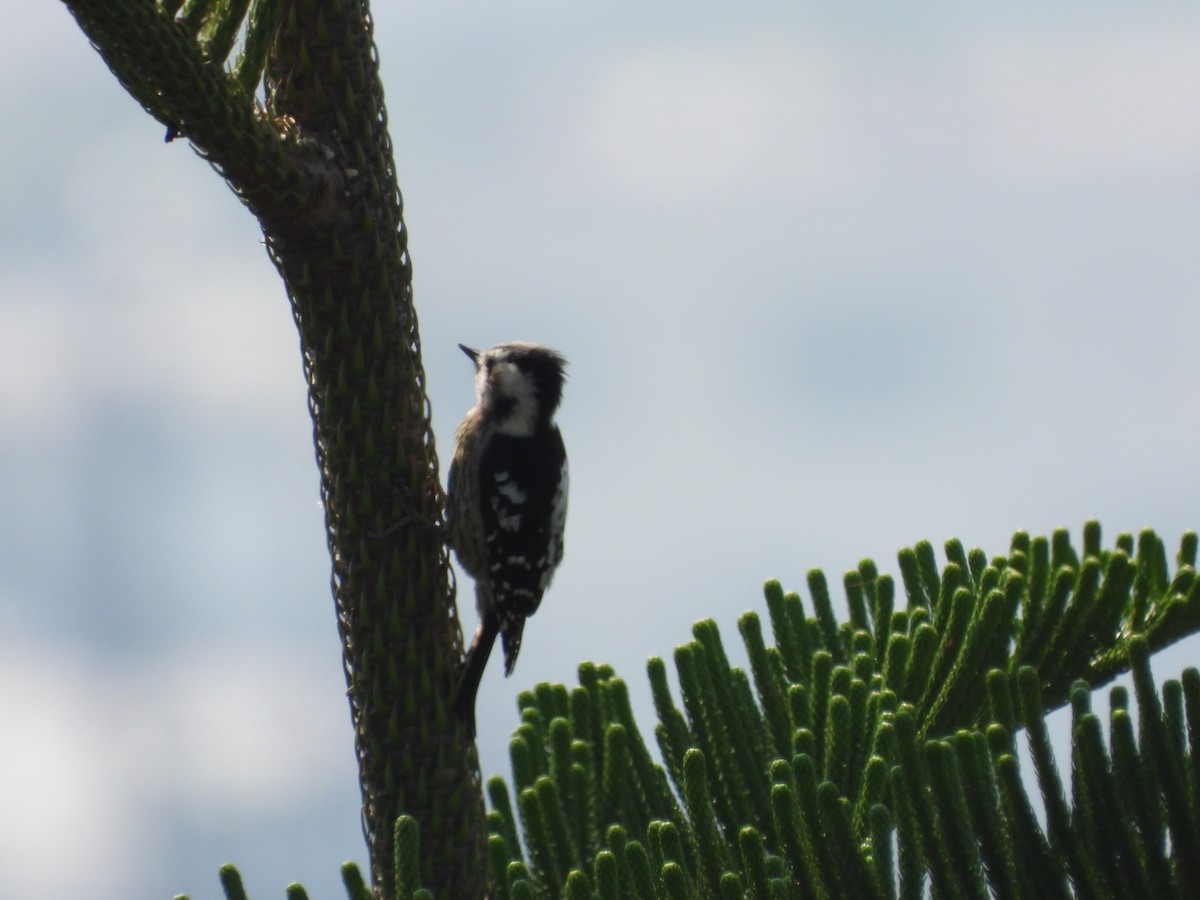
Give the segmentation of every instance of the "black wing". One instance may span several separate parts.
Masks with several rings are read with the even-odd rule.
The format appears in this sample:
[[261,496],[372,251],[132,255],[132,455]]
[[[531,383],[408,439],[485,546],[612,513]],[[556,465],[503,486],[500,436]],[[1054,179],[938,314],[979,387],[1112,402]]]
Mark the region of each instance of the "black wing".
[[532,437],[494,435],[480,462],[479,474],[491,584],[502,631],[508,631],[516,617],[522,619],[536,611],[555,567],[562,558],[562,528],[565,517],[566,489],[566,453],[559,429],[553,428]]

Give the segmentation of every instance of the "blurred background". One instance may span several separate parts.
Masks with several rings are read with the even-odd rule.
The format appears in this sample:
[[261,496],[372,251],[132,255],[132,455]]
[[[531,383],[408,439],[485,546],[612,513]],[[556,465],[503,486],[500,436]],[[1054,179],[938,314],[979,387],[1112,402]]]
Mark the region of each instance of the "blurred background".
[[[573,683],[579,661],[611,662],[628,680],[647,735],[653,733],[644,661],[687,640],[695,619],[715,616],[735,659],[742,659],[735,623],[771,576],[805,595],[805,572],[820,566],[834,584],[864,556],[896,576],[895,551],[923,538],[1003,553],[1016,528],[1039,534],[1099,517],[1109,547],[1118,532],[1154,526],[1174,551],[1183,530],[1200,527],[1200,351],[1200,7],[1193,4],[870,5],[516,2],[375,5],[374,16],[407,220],[438,446],[446,461],[457,421],[472,402],[472,370],[455,345],[534,339],[562,350],[572,363],[561,417],[573,466],[567,556],[509,681],[490,668],[479,697],[483,774],[505,774],[517,692],[543,679]],[[207,166],[124,94],[60,3],[35,3],[0,35],[0,897],[219,898],[218,865],[237,862],[253,898],[279,897],[297,879],[317,898],[340,897],[339,862],[367,863],[304,385],[291,313],[254,221]],[[1197,657],[1193,640],[1156,657],[1158,677],[1175,677]],[[465,631],[475,624],[469,587],[462,593]]]

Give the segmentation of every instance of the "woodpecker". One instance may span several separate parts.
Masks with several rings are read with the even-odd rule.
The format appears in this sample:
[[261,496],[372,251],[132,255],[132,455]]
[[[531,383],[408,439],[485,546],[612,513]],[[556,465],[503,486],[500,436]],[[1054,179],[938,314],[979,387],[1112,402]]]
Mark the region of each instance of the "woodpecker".
[[561,401],[566,360],[552,349],[529,343],[511,341],[481,352],[460,344],[460,348],[475,364],[476,403],[457,428],[455,450],[448,477],[446,521],[448,540],[461,566],[475,581],[479,625],[462,667],[453,708],[475,736],[475,699],[480,680],[497,635],[501,636],[506,676],[511,675],[519,652],[526,618],[535,613],[563,555],[563,538],[567,508],[568,468],[564,442],[553,417]]

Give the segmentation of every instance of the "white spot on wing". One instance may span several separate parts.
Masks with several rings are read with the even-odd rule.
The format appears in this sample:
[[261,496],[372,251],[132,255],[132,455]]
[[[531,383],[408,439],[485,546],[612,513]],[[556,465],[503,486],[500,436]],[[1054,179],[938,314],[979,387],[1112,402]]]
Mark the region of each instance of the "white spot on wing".
[[519,530],[521,526],[522,516],[519,511],[511,511],[501,501],[500,497],[491,497],[491,507],[497,518],[498,527],[502,530],[511,532]]
[[519,485],[514,482],[507,481],[507,472],[504,478],[497,474],[497,481],[500,482],[497,487],[498,493],[510,501],[515,507],[525,503],[528,498],[527,493],[521,489]]
[[543,569],[541,585],[543,591],[549,587],[556,566],[560,563],[563,556],[563,536],[567,511],[569,477],[568,462],[564,459],[558,487],[555,493],[550,515],[549,541],[546,550],[545,560],[538,562]]

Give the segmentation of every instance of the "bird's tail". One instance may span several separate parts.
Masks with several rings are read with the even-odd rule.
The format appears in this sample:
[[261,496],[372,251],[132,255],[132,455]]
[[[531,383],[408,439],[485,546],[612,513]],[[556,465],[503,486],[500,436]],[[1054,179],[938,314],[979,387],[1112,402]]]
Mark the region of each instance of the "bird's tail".
[[475,718],[476,697],[480,681],[499,630],[499,624],[495,615],[485,615],[477,629],[462,666],[453,706],[456,714],[466,723],[472,738],[476,735]]
[[525,617],[521,616],[508,623],[506,627],[502,629],[501,634],[502,647],[505,661],[505,677],[510,676],[514,669],[520,649],[525,621]]

